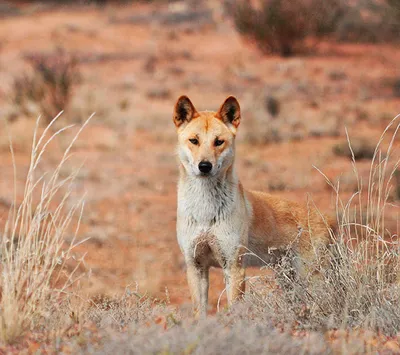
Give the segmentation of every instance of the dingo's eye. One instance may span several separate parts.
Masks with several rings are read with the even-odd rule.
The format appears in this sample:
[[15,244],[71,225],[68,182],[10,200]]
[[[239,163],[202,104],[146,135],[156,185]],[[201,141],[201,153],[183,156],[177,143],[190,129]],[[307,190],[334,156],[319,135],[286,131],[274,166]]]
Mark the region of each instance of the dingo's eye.
[[190,142],[195,145],[198,145],[199,143],[198,139],[194,138],[188,140],[190,141]]
[[221,146],[224,142],[224,140],[216,139],[214,143],[216,147],[217,146]]

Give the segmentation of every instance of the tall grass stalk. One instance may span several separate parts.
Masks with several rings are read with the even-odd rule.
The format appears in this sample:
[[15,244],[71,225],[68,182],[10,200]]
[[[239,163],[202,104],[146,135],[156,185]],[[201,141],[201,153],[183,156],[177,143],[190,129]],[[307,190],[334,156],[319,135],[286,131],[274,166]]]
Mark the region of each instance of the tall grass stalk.
[[[40,118],[38,119],[33,139],[29,167],[26,177],[22,201],[18,205],[16,186],[16,175],[14,179],[14,203],[0,240],[1,262],[1,272],[0,281],[1,289],[0,312],[0,339],[6,343],[13,343],[27,330],[35,327],[42,320],[48,306],[54,304],[61,293],[66,291],[76,280],[78,267],[82,260],[77,260],[76,268],[67,267],[67,263],[72,257],[72,250],[79,244],[76,239],[78,229],[77,227],[70,243],[64,241],[65,235],[74,220],[78,220],[78,227],[81,217],[84,203],[82,198],[70,208],[67,203],[73,190],[73,184],[77,171],[64,178],[59,177],[61,168],[70,157],[71,149],[77,138],[92,116],[84,123],[72,140],[52,173],[46,173],[38,176],[38,168],[50,143],[60,134],[72,126],[63,128],[50,135],[51,128],[62,112],[53,119],[40,136],[38,136]],[[11,154],[14,158],[11,139],[10,141]],[[14,174],[16,174],[16,165],[14,160]]]
[[[302,328],[319,330],[340,328],[349,329],[368,329],[385,333],[390,335],[397,334],[400,330],[399,248],[398,231],[388,231],[386,223],[389,209],[399,207],[391,202],[393,179],[400,162],[399,157],[394,155],[395,143],[400,127],[400,114],[390,122],[379,139],[371,163],[366,187],[358,170],[354,154],[351,162],[358,185],[358,190],[349,197],[344,197],[340,189],[340,181],[334,183],[320,170],[316,168],[324,177],[333,190],[336,200],[336,211],[337,227],[335,231],[331,231],[332,245],[326,251],[330,261],[327,268],[319,254],[309,268],[311,273],[319,273],[321,278],[311,283],[287,278],[291,271],[291,264],[277,268],[277,276],[285,279],[289,286],[276,289],[254,287],[248,296],[253,304],[264,311],[268,310],[281,322],[291,322]],[[346,132],[351,153],[351,140]]]

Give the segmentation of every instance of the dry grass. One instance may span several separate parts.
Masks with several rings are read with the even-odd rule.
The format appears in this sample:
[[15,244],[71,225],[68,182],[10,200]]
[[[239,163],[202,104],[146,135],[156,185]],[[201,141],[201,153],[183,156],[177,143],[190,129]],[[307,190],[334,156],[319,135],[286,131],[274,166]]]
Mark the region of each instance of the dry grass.
[[63,293],[74,283],[79,262],[72,270],[67,270],[67,263],[71,262],[72,251],[76,244],[76,234],[68,246],[64,241],[64,235],[74,218],[80,218],[83,206],[83,200],[71,207],[67,207],[76,172],[64,178],[60,179],[60,171],[63,165],[69,158],[70,150],[81,130],[77,134],[65,151],[59,163],[55,168],[54,172],[47,175],[37,176],[37,170],[50,143],[68,127],[55,132],[49,137],[51,125],[58,119],[58,115],[44,131],[41,136],[37,138],[39,119],[33,141],[29,170],[26,176],[24,193],[22,201],[18,204],[17,199],[16,182],[14,186],[15,191],[14,203],[1,238],[1,275],[0,282],[1,288],[0,313],[0,337],[3,342],[14,343],[27,329],[35,329],[36,325],[40,323],[47,312],[47,304],[55,304],[59,296]]
[[[250,286],[244,300],[229,311],[224,310],[204,321],[196,322],[183,310],[174,310],[164,304],[155,306],[149,300],[135,293],[130,293],[129,297],[111,302],[99,302],[90,315],[96,322],[102,338],[101,345],[97,351],[101,353],[123,352],[136,353],[196,354],[249,353],[271,354],[368,353],[384,350],[391,354],[400,350],[396,336],[400,330],[399,287],[396,282],[398,271],[398,253],[397,234],[389,233],[385,225],[385,210],[392,207],[388,201],[398,161],[390,162],[393,152],[393,146],[399,127],[397,117],[385,131],[375,148],[371,163],[369,180],[365,186],[359,177],[354,152],[352,156],[353,172],[358,185],[357,191],[347,200],[341,198],[340,182],[336,185],[328,181],[337,196],[337,215],[338,229],[332,236],[335,243],[310,266],[310,279],[315,270],[322,276],[315,282],[293,279],[291,263],[284,260],[275,270],[279,285],[263,277],[252,277],[248,282]],[[75,348],[83,352],[94,351],[95,347],[90,339]],[[327,268],[325,257],[328,253],[330,262]],[[349,151],[354,151],[348,138]]]
[[71,190],[68,186],[75,174],[60,181],[58,177],[61,167],[68,158],[69,146],[51,177],[35,177],[35,171],[48,145],[61,130],[45,141],[46,131],[33,145],[31,166],[28,173],[24,200],[18,208],[13,209],[2,243],[2,265],[1,334],[3,342],[14,342],[28,329],[48,334],[47,341],[40,348],[49,352],[97,353],[234,354],[251,353],[270,354],[369,353],[384,349],[389,353],[400,351],[396,336],[400,330],[400,290],[396,282],[398,271],[398,245],[396,232],[389,233],[385,221],[386,210],[393,207],[389,201],[399,161],[395,158],[392,163],[395,139],[400,126],[396,117],[385,131],[376,146],[371,162],[369,181],[365,185],[359,176],[356,159],[349,138],[348,143],[357,190],[349,199],[342,198],[340,183],[334,184],[323,175],[337,196],[336,205],[338,228],[332,235],[334,242],[309,268],[311,277],[315,270],[321,275],[314,283],[308,279],[299,280],[292,277],[291,263],[284,260],[276,269],[277,283],[262,277],[251,277],[244,300],[228,311],[224,310],[198,323],[192,318],[189,309],[171,307],[168,303],[153,300],[135,289],[127,288],[125,294],[114,299],[99,297],[93,300],[65,291],[75,279],[74,270],[67,272],[65,266],[75,244],[65,245],[62,236],[74,214],[80,215],[80,203],[67,210],[65,203]]
[[[58,345],[50,344],[48,350],[62,352],[108,354],[112,353],[147,354],[266,354],[337,354],[341,353],[352,354],[370,353],[378,350],[387,349],[390,354],[399,347],[394,340],[364,330],[354,330],[350,332],[330,331],[326,332],[321,329],[304,331],[296,329],[296,324],[278,324],[269,308],[258,304],[251,299],[246,300],[237,305],[228,312],[223,311],[202,321],[195,321],[187,312],[163,305],[153,303],[148,298],[140,302],[134,300],[127,308],[125,303],[115,300],[116,306],[105,311],[96,309],[96,330],[92,333],[90,322],[90,310],[85,319],[87,326],[78,332],[70,332],[68,337],[64,336]],[[122,319],[116,316],[122,314]]]
[[[400,291],[398,283],[399,265],[399,254],[398,231],[391,231],[387,229],[385,217],[389,208],[399,208],[390,202],[392,190],[396,185],[394,178],[399,163],[398,156],[391,162],[395,141],[400,125],[399,116],[394,119],[381,136],[372,157],[368,182],[365,186],[358,173],[354,151],[348,137],[348,148],[351,153],[353,170],[358,187],[348,200],[341,198],[340,181],[335,185],[323,174],[336,195],[337,231],[332,234],[333,242],[331,247],[309,267],[310,271],[309,278],[316,272],[320,274],[320,278],[311,284],[308,280],[293,280],[291,263],[283,263],[276,271],[281,287],[265,293],[266,288],[255,288],[246,296],[249,302],[258,307],[260,311],[268,310],[278,322],[294,324],[301,329],[325,330],[332,329],[359,329],[376,331],[389,335],[397,334],[400,330]],[[326,254],[330,257],[329,267],[326,267]],[[394,126],[394,132],[389,135]]]

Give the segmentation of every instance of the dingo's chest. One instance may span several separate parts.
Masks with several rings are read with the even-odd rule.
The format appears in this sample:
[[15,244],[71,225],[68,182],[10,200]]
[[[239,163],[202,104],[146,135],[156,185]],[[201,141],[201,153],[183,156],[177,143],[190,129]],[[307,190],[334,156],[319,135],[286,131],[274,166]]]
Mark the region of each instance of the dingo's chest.
[[231,183],[216,180],[196,178],[185,183],[180,183],[178,187],[178,216],[189,219],[190,221],[202,226],[207,227],[229,220],[237,206],[238,200],[237,188]]
[[180,183],[178,190],[178,203],[177,234],[179,245],[186,258],[196,259],[200,257],[204,260],[207,259],[210,265],[221,264],[225,259],[233,256],[240,244],[247,242],[248,225],[246,215],[246,206],[243,204],[237,187],[232,184],[221,184],[217,181],[212,182],[208,179],[203,179],[204,181],[197,179],[196,183],[188,184]]
[[187,217],[178,216],[177,227],[177,236],[180,247],[186,258],[189,259],[205,262],[211,266],[221,266],[231,257],[242,242],[242,236],[244,232],[240,225],[231,220],[217,222],[204,224]]

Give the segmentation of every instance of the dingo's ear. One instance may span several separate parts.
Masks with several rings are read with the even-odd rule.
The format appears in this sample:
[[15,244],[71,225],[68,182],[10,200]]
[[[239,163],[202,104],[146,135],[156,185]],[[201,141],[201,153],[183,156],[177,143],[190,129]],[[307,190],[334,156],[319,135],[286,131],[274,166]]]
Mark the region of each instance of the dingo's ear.
[[225,124],[230,124],[234,126],[236,128],[239,126],[241,117],[240,108],[239,102],[237,100],[234,96],[229,96],[224,102],[220,108],[217,114],[217,117],[222,120]]
[[176,127],[180,127],[182,124],[190,122],[191,120],[192,119],[198,116],[198,114],[194,106],[190,100],[187,96],[181,96],[177,101],[174,108],[173,118],[174,124],[175,122]]

